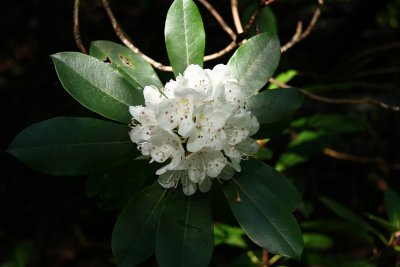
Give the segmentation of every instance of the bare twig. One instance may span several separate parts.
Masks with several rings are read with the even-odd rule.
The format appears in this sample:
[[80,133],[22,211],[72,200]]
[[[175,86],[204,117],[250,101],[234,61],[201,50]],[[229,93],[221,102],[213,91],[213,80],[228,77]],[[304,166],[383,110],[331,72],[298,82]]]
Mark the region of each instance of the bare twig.
[[264,247],[262,250],[262,254],[261,267],[268,267],[269,258],[269,254],[268,249],[267,251]]
[[101,0],[102,4],[105,9],[113,27],[116,34],[123,43],[130,49],[134,52],[140,55],[148,62],[153,66],[163,71],[172,71],[172,67],[170,66],[166,66],[159,62],[158,62],[141,52],[133,43],[119,24],[114,15],[107,0]]
[[321,14],[321,8],[324,3],[324,0],[318,0],[318,6],[315,10],[312,18],[305,30],[303,31],[302,23],[300,20],[297,24],[296,31],[291,40],[287,43],[281,47],[281,52],[284,53],[285,52],[299,42],[306,38],[311,32],[315,26]]
[[234,41],[233,40],[230,44],[221,50],[213,54],[207,55],[204,57],[204,61],[209,61],[220,57],[228,53],[237,47],[239,45]]
[[237,33],[242,33],[244,31],[241,22],[238,9],[238,0],[231,0],[231,10],[235,26]]
[[265,7],[275,1],[273,0],[259,0],[258,8],[256,9],[250,18],[249,22],[246,25],[242,34],[244,36],[246,36],[249,32],[251,28],[252,27],[259,16],[264,7]]
[[76,44],[82,53],[88,54],[83,44],[80,33],[79,20],[79,10],[80,0],[75,0],[74,2],[73,21],[73,31],[74,37]]
[[[386,103],[369,97],[355,98],[351,99],[343,98],[339,99],[326,97],[314,94],[300,88],[298,88],[305,96],[311,99],[321,102],[331,104],[343,104],[360,105],[364,105],[368,104],[378,106],[382,108],[391,110],[396,111],[400,111],[400,106],[392,105]],[[273,78],[272,78],[268,81],[276,85],[281,88],[285,88],[296,87],[280,82]]]
[[343,152],[340,152],[330,148],[325,148],[323,151],[324,154],[330,157],[337,159],[355,162],[363,164],[373,164],[377,166],[385,175],[388,175],[391,167],[383,158],[377,157],[366,157],[348,154]]
[[235,40],[236,38],[236,34],[232,29],[225,21],[212,5],[206,0],[198,0],[214,17],[218,22],[224,31],[230,36],[232,40]]

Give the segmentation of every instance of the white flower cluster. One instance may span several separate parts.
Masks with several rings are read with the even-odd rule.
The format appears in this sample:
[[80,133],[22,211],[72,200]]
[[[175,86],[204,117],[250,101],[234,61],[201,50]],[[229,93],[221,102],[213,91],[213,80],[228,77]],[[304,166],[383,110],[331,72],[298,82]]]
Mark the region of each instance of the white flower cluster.
[[241,159],[258,152],[258,144],[249,137],[256,133],[259,127],[258,121],[246,108],[246,96],[236,80],[232,79],[227,65],[216,65],[213,70],[203,69],[197,65],[190,65],[183,74],[167,83],[163,89],[159,90],[152,86],[145,86],[144,91],[145,106],[130,106],[129,110],[133,118],[132,129],[130,133],[131,140],[138,145],[138,149],[145,155],[151,156],[152,160],[160,163],[169,162],[155,173],[159,175],[158,182],[165,188],[176,187],[180,181],[185,195],[191,195],[195,193],[198,187],[201,192],[206,192],[210,190],[213,178],[225,180],[232,178],[235,170],[239,172]]

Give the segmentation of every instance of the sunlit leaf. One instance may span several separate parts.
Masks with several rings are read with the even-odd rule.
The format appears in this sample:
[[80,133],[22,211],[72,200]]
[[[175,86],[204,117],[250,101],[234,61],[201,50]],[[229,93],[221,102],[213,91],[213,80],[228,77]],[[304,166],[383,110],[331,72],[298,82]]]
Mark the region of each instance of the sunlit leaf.
[[280,57],[280,44],[277,36],[266,33],[262,33],[251,38],[245,43],[239,47],[229,61],[228,64],[232,77],[236,79],[248,95],[253,95],[264,86],[274,73],[278,65]]
[[[281,83],[287,83],[291,81],[294,77],[298,75],[298,71],[294,70],[287,70],[287,71],[280,73],[275,77],[276,80]],[[275,89],[280,88],[275,84],[270,84],[268,87],[268,89]]]
[[133,198],[123,210],[119,216],[113,231],[112,240],[112,250],[116,262],[119,267],[130,267],[140,263],[147,259],[154,253],[157,229],[158,223],[165,200],[167,190],[161,188],[161,187],[157,182],[150,187],[145,188],[144,190]]
[[142,90],[147,85],[153,85],[161,89],[163,86],[152,66],[146,61],[139,54],[135,53],[125,46],[109,41],[95,41],[91,43],[90,50],[90,55],[95,57],[104,62],[109,64],[112,68],[116,69],[132,86],[138,90]]
[[205,47],[205,35],[204,28],[201,16],[197,7],[192,0],[175,0],[172,4],[167,15],[165,27],[165,40],[169,59],[175,75],[182,74],[189,64],[195,64],[203,66],[203,59]]
[[127,126],[116,123],[96,119],[86,118],[59,117],[34,124],[25,129],[16,137],[6,151],[10,153],[30,167],[36,170],[44,173],[53,175],[70,176],[85,175],[98,168],[100,163],[105,163],[109,160],[125,155],[132,157],[137,157],[139,153],[129,138],[128,133],[129,129]]
[[131,118],[129,111],[129,106],[143,104],[144,100],[142,90],[135,88],[114,69],[108,64],[90,56],[75,52],[61,52],[51,56],[53,60],[58,76],[64,88],[79,102],[87,108],[107,118],[125,123],[129,123]]
[[158,229],[156,245],[156,255],[160,267],[184,267],[188,266],[199,267],[207,267],[211,258],[214,246],[213,231],[213,226],[208,197],[203,195],[186,196],[176,193],[170,195],[160,221]]

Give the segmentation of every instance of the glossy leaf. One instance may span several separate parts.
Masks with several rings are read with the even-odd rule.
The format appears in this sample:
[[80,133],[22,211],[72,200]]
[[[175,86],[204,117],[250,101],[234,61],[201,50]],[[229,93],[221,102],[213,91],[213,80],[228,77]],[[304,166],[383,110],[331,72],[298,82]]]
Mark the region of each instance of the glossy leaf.
[[129,83],[114,69],[110,65],[90,56],[75,52],[64,52],[51,55],[59,78],[64,88],[79,102],[87,108],[107,118],[126,123],[130,123],[129,105],[139,105],[144,103],[143,95],[141,90],[136,89]]
[[202,19],[199,10],[192,0],[175,0],[172,4],[167,15],[165,29],[165,39],[168,56],[175,75],[182,74],[189,64],[195,64],[203,66],[203,59],[205,47],[205,34]]
[[185,196],[178,194],[171,194],[162,215],[158,229],[156,247],[156,255],[160,267],[183,267],[187,266],[196,267],[207,267],[212,255],[214,245],[213,236],[213,225],[208,198],[205,195]]
[[274,73],[278,65],[280,57],[280,44],[278,39],[275,35],[271,35],[267,33],[262,33],[251,38],[245,43],[239,47],[229,61],[228,64],[232,77],[238,80],[239,83],[248,95],[253,95],[264,86]]
[[133,87],[140,91],[146,86],[153,85],[161,89],[163,86],[152,66],[146,61],[139,54],[135,53],[125,46],[109,41],[95,41],[91,43],[90,50],[90,55],[93,56],[106,63],[119,72],[123,78],[127,80]]
[[16,137],[7,150],[10,153],[27,165],[36,170],[47,174],[67,176],[85,175],[98,168],[99,164],[123,155],[129,155],[129,157],[136,157],[139,153],[129,138],[128,133],[129,129],[127,126],[111,122],[96,119],[86,118],[77,118],[59,117],[34,124],[24,130]]
[[261,161],[253,159],[249,159],[241,162],[242,171],[245,175],[243,176],[250,176],[261,185],[265,186],[268,190],[276,196],[281,202],[287,206],[288,210],[292,211],[298,208],[303,204],[302,199],[299,193],[293,184],[283,175],[277,171],[273,168],[266,164]]
[[294,217],[283,203],[271,192],[265,186],[261,186],[257,179],[254,179],[255,175],[263,174],[259,171],[251,173],[247,167],[235,178],[223,185],[225,196],[237,220],[250,239],[258,245],[273,253],[295,258],[299,258],[303,249],[303,241],[300,229]]
[[147,177],[153,177],[156,170],[153,166],[148,164],[148,160],[138,160],[132,158],[127,161],[118,164],[107,170],[97,171],[91,174],[86,185],[86,193],[88,197],[92,197],[99,196],[98,204],[100,208],[107,209],[121,209],[135,193],[139,192],[144,187]]
[[304,98],[303,94],[299,90],[292,88],[284,88],[286,89],[267,90],[249,98],[247,101],[249,109],[258,120],[260,124],[260,128],[256,136],[258,137],[267,138],[276,135],[280,133],[289,126],[291,120],[298,109],[302,106]]
[[388,189],[385,193],[384,197],[385,201],[385,206],[389,219],[389,221],[393,224],[398,228],[400,228],[400,198],[398,194],[393,190],[392,189]]
[[167,190],[161,188],[161,186],[156,182],[150,187],[145,188],[144,190],[133,198],[122,211],[117,220],[112,236],[112,249],[117,265],[121,267],[131,267],[144,261],[154,253],[157,229],[158,223],[165,201]]

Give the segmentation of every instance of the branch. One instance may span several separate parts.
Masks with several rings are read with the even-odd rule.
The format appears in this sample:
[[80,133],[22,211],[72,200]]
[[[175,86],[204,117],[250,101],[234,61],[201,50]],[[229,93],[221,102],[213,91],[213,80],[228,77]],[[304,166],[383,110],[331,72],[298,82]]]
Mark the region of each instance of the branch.
[[388,175],[391,168],[392,168],[383,158],[377,157],[366,157],[354,155],[349,154],[337,151],[330,148],[325,148],[323,151],[324,154],[330,157],[337,159],[355,162],[363,164],[373,164],[377,166],[386,176]]
[[230,36],[232,40],[235,40],[237,36],[235,32],[232,29],[225,21],[221,16],[210,3],[206,0],[198,0],[214,17],[220,25],[225,32]]
[[259,0],[258,7],[254,13],[252,15],[249,21],[246,25],[242,34],[243,36],[247,36],[247,35],[257,19],[261,13],[261,12],[263,9],[265,7],[275,1],[273,0]]
[[239,45],[234,41],[233,40],[230,44],[221,50],[213,54],[207,55],[204,57],[204,61],[208,61],[221,57],[226,54],[228,53],[237,47]]
[[314,12],[313,16],[310,22],[304,31],[303,32],[302,22],[298,21],[295,34],[293,36],[291,40],[283,46],[282,45],[281,50],[282,54],[299,42],[306,38],[311,32],[315,26],[321,14],[321,8],[324,4],[324,0],[318,0],[318,6]]
[[231,0],[231,10],[235,26],[237,33],[241,34],[243,31],[243,26],[242,26],[239,14],[238,7],[238,0]]
[[[363,105],[368,104],[378,106],[382,108],[391,110],[396,111],[400,111],[400,106],[392,105],[386,103],[369,97],[357,98],[349,99],[345,98],[339,99],[326,97],[318,95],[311,93],[304,89],[298,88],[306,97],[321,102],[331,104],[344,104],[359,105]],[[296,88],[298,87],[293,86],[280,82],[274,78],[270,78],[269,82],[276,85],[281,88]]]
[[164,71],[172,71],[172,67],[170,66],[166,66],[159,62],[158,62],[141,52],[133,43],[122,28],[116,19],[112,11],[108,2],[108,0],[101,0],[102,4],[105,9],[113,27],[116,34],[121,41],[131,50],[136,53],[140,55],[149,63],[156,68],[161,70]]
[[79,6],[80,0],[76,0],[74,1],[73,20],[73,33],[76,44],[82,53],[87,54],[87,51],[84,46],[81,38],[79,26]]

